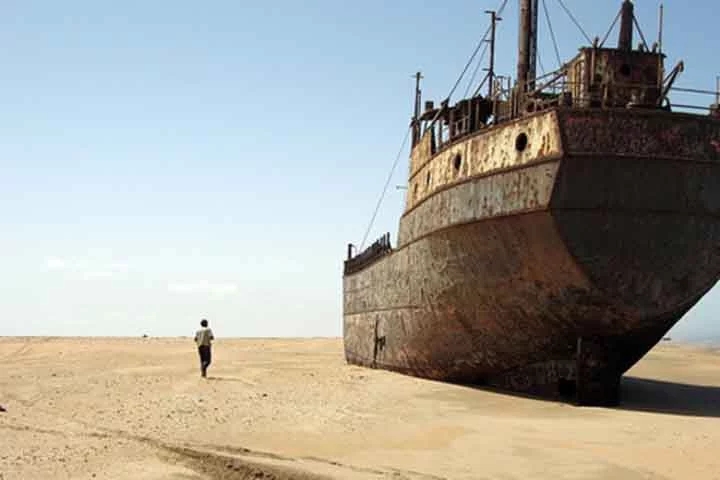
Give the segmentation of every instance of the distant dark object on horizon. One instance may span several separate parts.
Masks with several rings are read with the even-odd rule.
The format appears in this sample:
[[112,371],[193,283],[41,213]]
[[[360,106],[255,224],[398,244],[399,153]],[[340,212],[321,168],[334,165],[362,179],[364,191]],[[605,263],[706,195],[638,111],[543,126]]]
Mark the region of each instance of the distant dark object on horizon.
[[662,341],[666,342],[670,342],[672,339],[672,338],[668,336],[669,337],[663,337]]

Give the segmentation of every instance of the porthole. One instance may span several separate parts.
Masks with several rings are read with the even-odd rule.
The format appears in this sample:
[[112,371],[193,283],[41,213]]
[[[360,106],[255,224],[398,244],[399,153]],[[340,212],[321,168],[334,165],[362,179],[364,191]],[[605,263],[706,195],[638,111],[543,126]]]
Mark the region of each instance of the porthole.
[[429,171],[426,176],[426,186],[430,186],[431,180],[431,174]]
[[518,152],[523,152],[526,148],[528,144],[528,138],[526,134],[522,133],[517,136],[515,144],[515,147]]
[[460,169],[462,164],[462,159],[460,154],[456,154],[453,161],[453,166],[456,172],[459,172]]

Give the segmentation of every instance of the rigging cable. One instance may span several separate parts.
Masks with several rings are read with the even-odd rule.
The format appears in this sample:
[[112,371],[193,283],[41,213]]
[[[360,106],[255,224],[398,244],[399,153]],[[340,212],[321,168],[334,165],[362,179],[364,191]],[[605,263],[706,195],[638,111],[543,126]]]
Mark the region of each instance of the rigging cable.
[[406,133],[400,149],[397,155],[387,179],[379,200],[378,201],[372,217],[359,248],[361,252],[363,248],[379,210],[395,170],[409,138],[412,129],[409,128]]
[[542,3],[546,19],[551,37],[553,44],[558,63],[558,67],[562,69],[562,61],[558,45],[551,21],[546,2],[546,0],[542,0]]
[[[484,43],[485,45],[485,52],[487,49],[487,38],[491,31],[493,25],[489,26],[464,68],[447,97],[445,98],[448,102],[461,82],[467,71],[480,50]],[[501,15],[507,4],[509,0],[504,0],[498,10],[497,16]]]
[[541,56],[538,53],[537,58],[541,71],[543,77],[544,76],[546,75],[546,71],[543,64]]
[[635,16],[633,14],[633,21],[640,35],[644,45],[647,50],[649,50],[649,46],[642,31],[641,27]]
[[622,10],[619,10],[614,20],[606,34],[600,43],[600,48],[604,45],[613,29],[617,23],[621,16]]
[[578,28],[585,37],[589,43],[590,44],[594,43],[593,42],[587,34],[579,23],[572,14],[572,12],[568,9],[563,0],[558,0],[562,8],[563,8],[570,18]]
[[[377,203],[376,207],[359,248],[360,251],[362,251],[370,231],[373,225],[380,208],[382,202],[386,194],[389,184],[409,138],[412,129],[408,129],[399,151],[391,169],[380,197]],[[450,98],[458,87],[464,76],[486,39],[491,30],[491,26],[490,26],[475,50],[447,97],[448,103]],[[508,3],[508,0],[503,0],[501,5],[498,11],[498,15],[500,15]]]
[[459,85],[463,78],[467,72],[468,68],[471,66],[474,59],[482,46],[485,42],[485,39],[487,35],[487,31],[486,33],[480,41],[470,58],[466,64],[462,72],[452,88],[446,99],[448,102]]
[[470,90],[475,82],[478,73],[482,65],[482,62],[487,52],[488,44],[486,43],[484,48],[481,54],[476,67],[471,77],[464,94],[464,97],[468,97]]

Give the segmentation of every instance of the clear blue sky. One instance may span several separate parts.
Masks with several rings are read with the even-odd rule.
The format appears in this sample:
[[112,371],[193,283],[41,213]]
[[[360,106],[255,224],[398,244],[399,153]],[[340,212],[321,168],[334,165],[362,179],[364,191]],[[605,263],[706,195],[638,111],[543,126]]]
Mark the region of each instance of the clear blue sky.
[[[411,112],[414,71],[423,70],[425,98],[444,98],[488,25],[484,10],[498,8],[499,0],[457,0],[452,3],[374,0],[359,2],[328,0],[256,2],[135,1],[117,2],[78,1],[50,2],[7,0],[0,13],[0,209],[2,262],[0,335],[186,335],[193,331],[200,317],[209,318],[220,336],[341,335],[341,270],[347,242],[360,242],[405,131]],[[665,41],[669,67],[682,57],[688,67],[679,84],[711,89],[719,67],[712,67],[717,4],[711,0],[693,1],[693,13],[684,12],[686,1],[667,0]],[[567,1],[588,34],[604,36],[621,2]],[[404,183],[407,170],[406,149],[370,237],[390,231],[394,239],[404,194],[393,186]],[[510,0],[498,33],[498,73],[514,74],[518,2]],[[681,334],[718,334],[715,317],[720,307],[720,291],[715,291],[681,323]],[[585,40],[555,0],[546,0],[564,59],[571,57]],[[658,2],[641,1],[637,9],[646,37],[656,38]],[[542,64],[549,69],[558,65],[542,18]]]

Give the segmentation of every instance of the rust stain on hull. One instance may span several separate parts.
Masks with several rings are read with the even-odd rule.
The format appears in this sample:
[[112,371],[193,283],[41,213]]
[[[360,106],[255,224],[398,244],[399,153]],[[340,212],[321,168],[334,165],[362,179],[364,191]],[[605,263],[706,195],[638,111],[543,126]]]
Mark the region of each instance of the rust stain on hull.
[[[616,138],[603,143],[585,136],[588,121],[615,131],[612,122],[633,122],[636,133],[666,119],[620,111],[611,122],[606,111],[592,114],[568,111],[547,117],[559,121],[564,141],[563,156],[538,168],[531,163],[490,176],[481,175],[439,191],[408,211],[400,225],[404,243],[372,264],[344,277],[344,327],[346,361],[437,380],[486,384],[514,391],[555,398],[570,397],[583,404],[612,404],[618,401],[619,377],[637,361],[715,284],[720,273],[720,159],[710,143],[720,132],[719,123],[690,119],[674,123],[679,143],[663,145],[663,157],[652,142],[623,142]],[[702,136],[689,143],[681,132],[700,131]],[[587,154],[586,143],[595,145],[595,154]]]
[[350,253],[343,276],[345,356],[350,363],[439,380],[478,383],[544,397],[571,399],[580,404],[612,405],[618,401],[620,377],[656,344],[668,330],[714,286],[720,276],[720,111],[720,93],[706,115],[676,113],[668,95],[684,63],[666,72],[661,46],[633,48],[634,9],[631,1],[624,0],[619,16],[621,28],[617,49],[597,43],[580,49],[576,57],[540,81],[535,76],[538,2],[520,0],[520,29],[516,83],[506,89],[495,82],[486,98],[479,93],[450,106],[447,98],[437,109],[432,101],[420,112],[420,77],[418,73],[406,207],[400,222],[396,249],[385,238],[355,258]]

